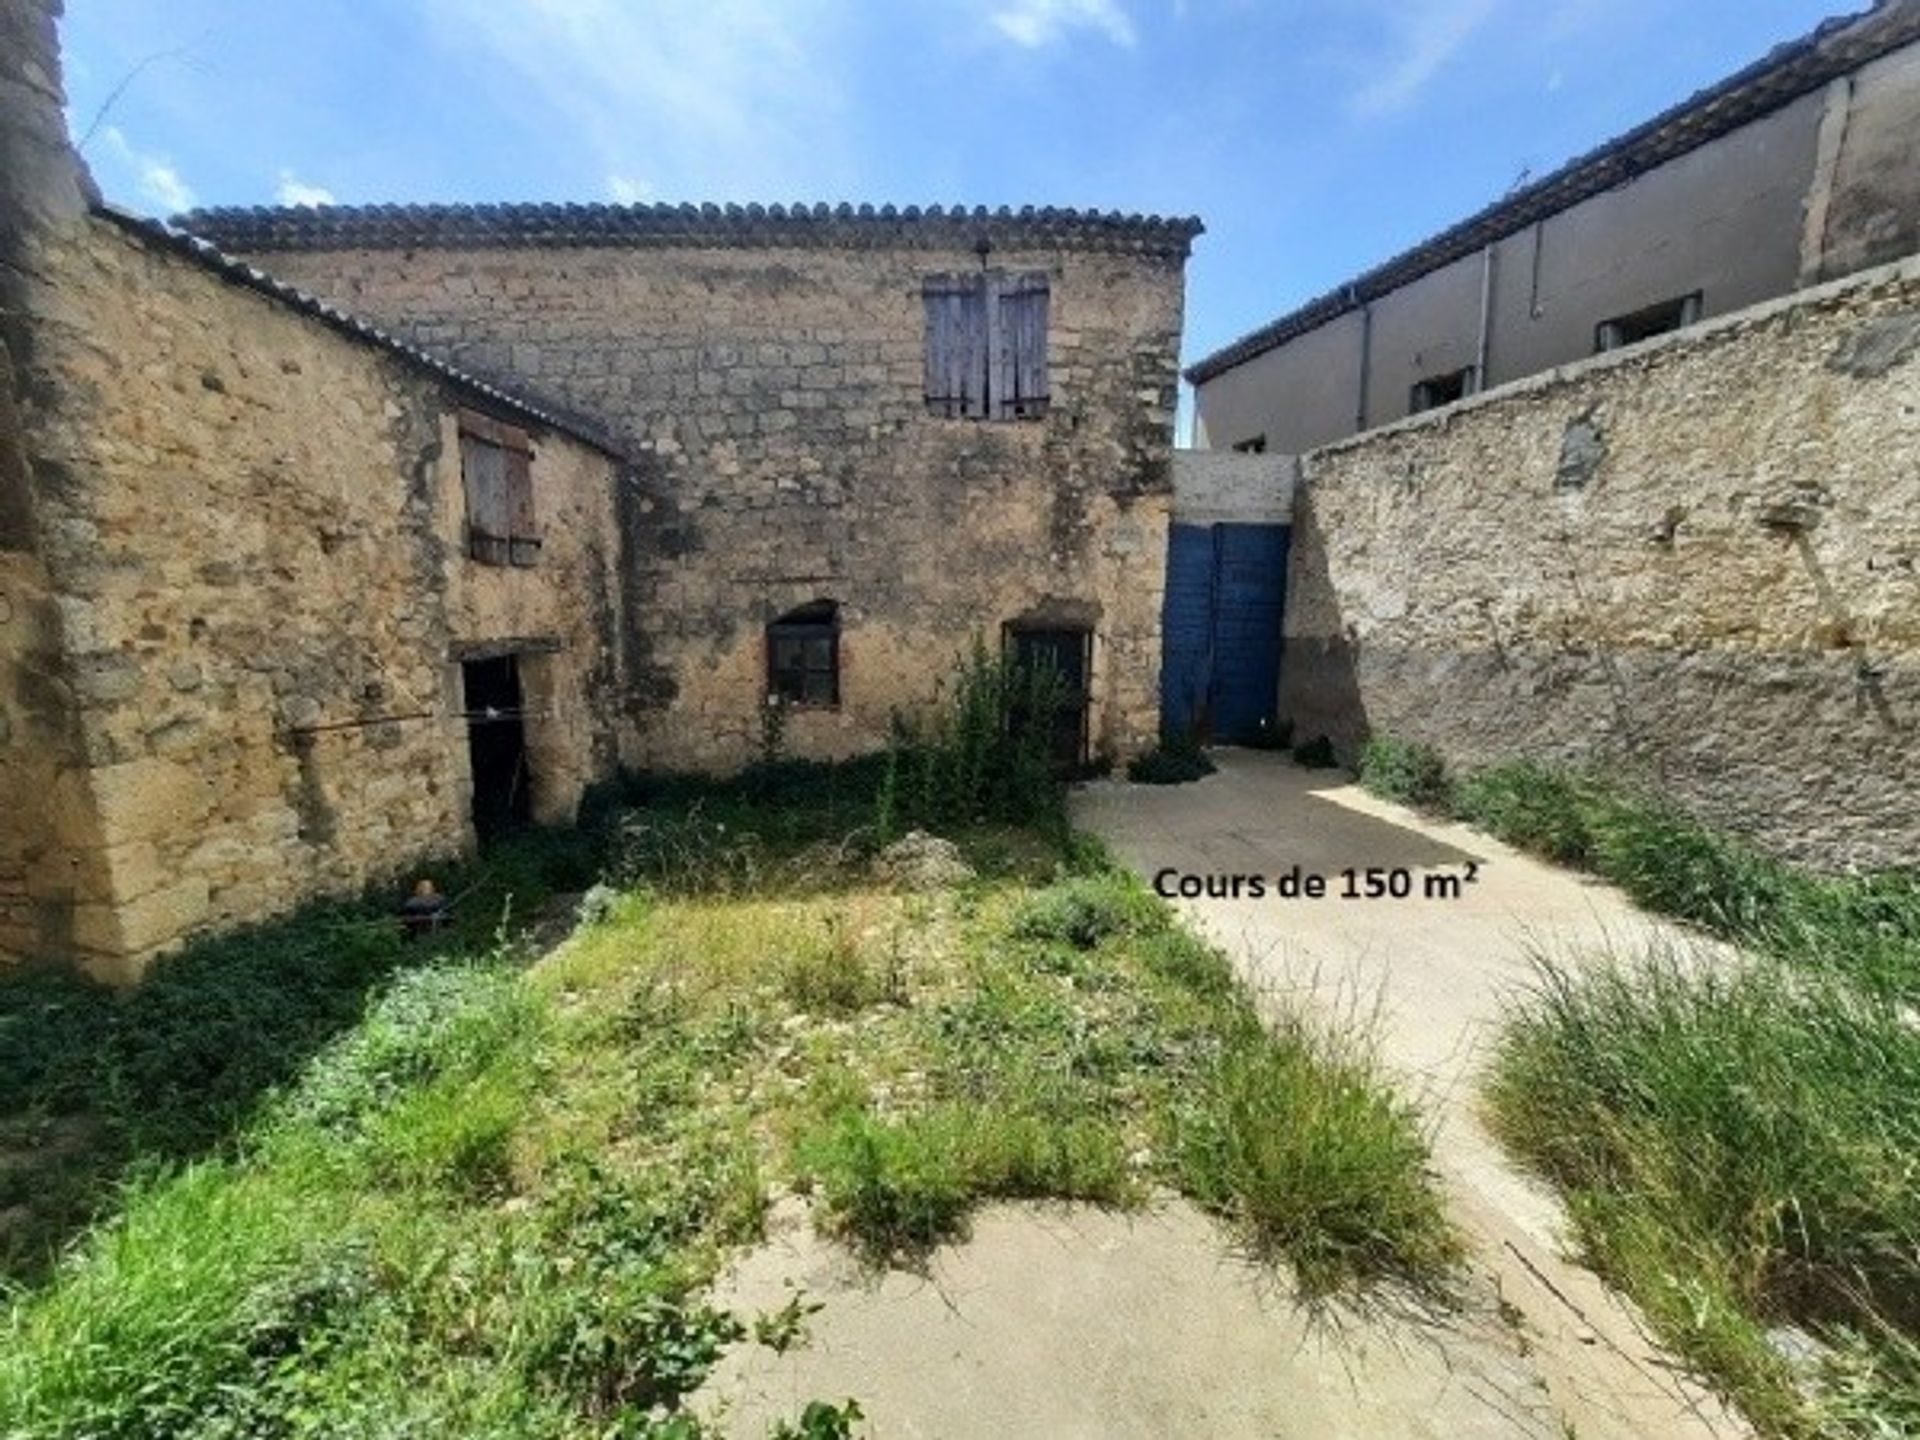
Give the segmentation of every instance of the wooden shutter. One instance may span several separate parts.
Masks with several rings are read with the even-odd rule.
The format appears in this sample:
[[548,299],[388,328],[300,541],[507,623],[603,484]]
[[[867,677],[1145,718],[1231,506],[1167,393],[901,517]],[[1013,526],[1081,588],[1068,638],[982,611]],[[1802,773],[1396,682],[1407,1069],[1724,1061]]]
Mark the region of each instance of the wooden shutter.
[[989,342],[985,276],[929,276],[923,283],[926,341],[925,345],[926,399],[930,412],[952,418],[984,418],[989,414],[988,399]]
[[511,523],[505,450],[476,434],[461,435],[462,472],[467,506],[469,553],[474,559],[490,564],[505,564],[509,558]]
[[459,418],[463,483],[467,501],[469,553],[482,563],[530,565],[536,561],[541,541],[535,513],[531,472],[532,446],[527,431],[473,411],[461,411]]
[[1044,414],[1048,403],[1047,342],[1049,291],[1047,275],[1038,273],[998,278],[993,299],[997,322],[996,329],[994,416],[999,419],[1035,418]]
[[537,562],[541,541],[535,514],[531,469],[531,450],[509,448],[504,451],[506,466],[506,483],[510,528],[510,562],[517,566],[531,566]]

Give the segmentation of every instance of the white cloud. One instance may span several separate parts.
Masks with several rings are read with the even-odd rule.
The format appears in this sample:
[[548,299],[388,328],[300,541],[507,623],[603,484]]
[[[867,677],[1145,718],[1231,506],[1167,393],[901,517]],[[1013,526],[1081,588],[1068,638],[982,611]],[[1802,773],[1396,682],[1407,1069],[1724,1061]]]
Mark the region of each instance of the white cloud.
[[335,195],[329,189],[300,181],[292,170],[284,168],[279,172],[279,183],[276,190],[277,203],[287,206],[321,206],[337,204]]
[[1064,37],[1071,31],[1083,29],[1097,30],[1113,43],[1130,48],[1137,42],[1137,35],[1130,17],[1116,0],[1014,0],[1007,8],[995,11],[989,17],[993,26],[1007,38],[1024,47],[1039,48]]
[[192,208],[196,197],[166,156],[137,150],[118,127],[109,125],[101,129],[100,136],[114,160],[130,175],[141,197],[167,215]]
[[[566,0],[425,0],[425,7],[449,47],[477,49],[490,73],[511,75],[510,85],[529,102],[517,107],[564,131],[566,143],[593,172],[608,177],[646,176],[647,192],[700,200],[800,199],[840,192],[853,178],[843,104],[844,24],[855,11],[854,0]],[[609,177],[608,193],[621,194]]]
[[1351,107],[1356,114],[1375,117],[1407,107],[1490,16],[1500,0],[1410,0],[1385,12],[1389,20],[1389,40],[1384,53],[1373,62],[1371,78],[1352,96]]
[[607,177],[607,190],[610,197],[615,203],[626,205],[643,203],[654,199],[656,194],[654,187],[645,181],[618,174],[612,174]]

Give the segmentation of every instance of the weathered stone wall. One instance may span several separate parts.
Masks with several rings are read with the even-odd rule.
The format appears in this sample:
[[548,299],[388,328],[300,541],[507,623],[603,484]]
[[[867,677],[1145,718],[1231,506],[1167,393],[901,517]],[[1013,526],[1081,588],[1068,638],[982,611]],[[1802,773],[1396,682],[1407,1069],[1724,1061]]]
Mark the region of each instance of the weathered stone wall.
[[1281,703],[1302,737],[1330,733],[1349,760],[1369,731],[1432,741],[1460,766],[1524,754],[1594,764],[1652,779],[1698,812],[1788,855],[1826,866],[1912,864],[1920,853],[1920,449],[1920,263],[1909,261],[1750,310],[1698,330],[1538,377],[1309,455],[1295,515]]
[[1001,423],[933,418],[924,406],[922,277],[982,266],[959,225],[948,245],[551,247],[275,252],[258,263],[479,373],[514,377],[610,423],[653,458],[623,518],[629,696],[626,758],[637,765],[728,769],[753,758],[761,746],[767,621],[822,597],[840,602],[843,632],[840,706],[793,713],[784,740],[793,755],[836,757],[883,744],[892,711],[926,706],[973,631],[995,643],[1004,622],[1046,614],[1090,620],[1094,633],[1093,746],[1121,758],[1156,740],[1159,637],[1183,266],[1179,258],[1058,248],[991,253],[993,267],[1049,274],[1051,411],[1043,421]]
[[[535,432],[534,493],[546,543],[534,569],[486,567],[466,558],[456,408],[474,401],[428,371],[336,331],[110,222],[83,218],[40,246],[25,431],[36,481],[39,598],[27,624],[0,625],[16,679],[0,696],[9,760],[23,777],[57,773],[31,809],[4,817],[32,934],[16,919],[0,937],[0,953],[70,960],[110,979],[133,977],[147,958],[195,931],[267,915],[314,894],[350,890],[422,856],[471,844],[471,783],[458,658],[468,646],[551,648],[529,666],[537,817],[569,819],[585,780],[612,767],[617,696],[616,462],[560,434]],[[34,670],[21,653],[57,659],[56,684]],[[78,754],[59,757],[44,741],[60,729]]]

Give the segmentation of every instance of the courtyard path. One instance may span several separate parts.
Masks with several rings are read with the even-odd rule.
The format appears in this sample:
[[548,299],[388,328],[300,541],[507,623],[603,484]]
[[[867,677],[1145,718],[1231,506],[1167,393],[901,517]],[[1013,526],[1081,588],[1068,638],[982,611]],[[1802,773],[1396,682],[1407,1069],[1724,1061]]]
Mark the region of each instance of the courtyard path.
[[[1074,796],[1074,821],[1104,838],[1120,858],[1150,880],[1165,870],[1193,876],[1323,876],[1323,898],[1198,898],[1177,902],[1189,921],[1228,952],[1266,1004],[1302,1003],[1323,1014],[1374,1017],[1386,1065],[1417,1095],[1436,1123],[1435,1158],[1455,1212],[1474,1247],[1477,1278],[1518,1316],[1532,1363],[1562,1418],[1582,1440],[1684,1440],[1749,1434],[1748,1427],[1690,1380],[1650,1336],[1633,1307],[1568,1257],[1564,1215],[1551,1192],[1515,1168],[1490,1138],[1475,1112],[1476,1079],[1505,1002],[1530,983],[1532,954],[1542,950],[1568,958],[1629,949],[1661,933],[1693,947],[1702,943],[1646,916],[1608,885],[1543,864],[1466,827],[1436,822],[1371,796],[1337,772],[1304,771],[1279,754],[1218,751],[1219,774],[1183,787],[1095,784]],[[1365,898],[1370,867],[1389,891],[1407,888],[1405,898]],[[1346,898],[1350,868],[1362,897]]]

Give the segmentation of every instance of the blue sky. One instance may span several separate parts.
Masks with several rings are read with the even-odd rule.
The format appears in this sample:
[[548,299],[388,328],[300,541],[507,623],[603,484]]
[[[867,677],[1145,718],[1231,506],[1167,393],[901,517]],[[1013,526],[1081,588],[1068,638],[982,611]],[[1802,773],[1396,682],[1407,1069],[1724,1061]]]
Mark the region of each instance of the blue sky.
[[1208,226],[1189,272],[1188,361],[1413,242],[1751,60],[1856,0],[429,0],[70,0],[63,30],[72,125],[106,194],[131,208],[163,214],[192,203],[575,200],[1054,204],[1202,216]]

